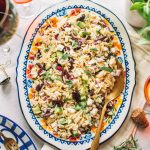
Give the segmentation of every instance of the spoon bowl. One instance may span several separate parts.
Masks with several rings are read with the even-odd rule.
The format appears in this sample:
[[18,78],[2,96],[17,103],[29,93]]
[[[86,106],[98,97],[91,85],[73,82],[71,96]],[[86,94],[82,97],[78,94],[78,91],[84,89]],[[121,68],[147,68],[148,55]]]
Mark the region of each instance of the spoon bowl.
[[91,145],[91,150],[98,150],[99,146],[100,136],[102,124],[103,120],[106,110],[108,103],[117,98],[122,92],[124,88],[125,80],[124,82],[125,77],[124,79],[124,74],[122,65],[118,62],[117,63],[118,69],[121,69],[121,73],[119,77],[116,77],[115,85],[114,86],[112,90],[105,98],[105,103],[102,109],[102,110],[99,123],[98,128],[97,128],[95,136],[93,141]]

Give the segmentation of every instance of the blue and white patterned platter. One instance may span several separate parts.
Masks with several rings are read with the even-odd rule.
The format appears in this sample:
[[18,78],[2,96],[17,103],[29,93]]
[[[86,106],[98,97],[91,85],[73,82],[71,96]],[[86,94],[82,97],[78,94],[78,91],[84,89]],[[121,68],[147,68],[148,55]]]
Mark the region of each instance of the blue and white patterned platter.
[[[0,130],[5,136],[9,138],[13,138],[17,143],[19,146],[20,150],[37,150],[35,146],[35,145],[31,139],[23,129],[14,122],[11,120],[1,115],[0,116]],[[2,138],[0,136],[0,150],[4,150],[5,149],[4,146],[4,142]]]
[[43,139],[44,141],[57,147],[62,150],[77,150],[75,149],[82,150],[89,148],[93,138],[93,134],[91,133],[82,136],[82,138],[78,141],[72,142],[68,140],[61,139],[57,137],[44,128],[41,124],[38,118],[35,117],[33,113],[28,95],[28,90],[31,86],[31,81],[26,77],[26,73],[27,65],[31,62],[28,60],[28,56],[31,49],[32,43],[34,39],[39,28],[44,24],[46,20],[53,16],[61,16],[65,15],[72,9],[79,8],[88,10],[96,13],[109,22],[111,28],[116,34],[119,40],[119,42],[122,48],[121,54],[118,58],[125,70],[125,87],[123,92],[120,96],[121,101],[117,108],[117,110],[111,121],[107,124],[101,134],[101,143],[107,140],[115,134],[119,129],[125,120],[129,111],[130,106],[134,87],[135,85],[135,66],[132,54],[131,45],[129,37],[125,27],[119,18],[109,10],[104,7],[90,1],[82,0],[80,1],[80,5],[76,0],[69,0],[71,1],[66,1],[53,6],[45,10],[40,14],[38,16],[31,24],[27,31],[23,41],[20,53],[18,58],[17,73],[17,81],[19,100],[22,111],[29,125],[37,135]]

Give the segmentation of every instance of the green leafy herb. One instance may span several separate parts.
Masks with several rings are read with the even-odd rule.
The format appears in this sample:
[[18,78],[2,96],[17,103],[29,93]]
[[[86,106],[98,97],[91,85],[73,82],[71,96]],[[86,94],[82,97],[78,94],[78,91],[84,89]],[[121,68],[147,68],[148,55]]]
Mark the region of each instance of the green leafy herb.
[[130,10],[137,10],[141,16],[145,19],[146,23],[146,25],[141,29],[139,33],[140,33],[141,37],[143,38],[142,41],[139,42],[140,44],[144,44],[148,42],[149,40],[150,42],[150,0],[132,0],[133,3],[131,7],[130,6]]
[[72,80],[66,80],[66,84],[71,85],[73,84]]
[[98,51],[97,48],[90,48],[90,50],[94,51]]
[[88,75],[91,75],[90,71],[86,70],[83,71]]
[[62,81],[62,78],[58,77],[59,78],[55,78],[57,79],[55,80]]
[[148,26],[146,27],[140,31],[140,35],[145,39],[150,40],[150,26]]
[[78,42],[74,41],[72,43],[72,47],[74,48],[78,47]]
[[113,72],[113,69],[108,67],[106,67],[104,66],[99,69],[101,70],[108,71],[109,72]]
[[49,50],[49,48],[47,46],[45,49],[44,47],[44,52],[48,52]]
[[62,55],[62,59],[64,60],[68,59],[69,55],[66,53]]
[[130,8],[130,10],[137,10],[141,9],[144,5],[144,3],[142,2],[137,2],[133,4]]
[[114,150],[140,150],[142,149],[138,148],[137,139],[136,141],[132,135],[131,137],[124,142],[119,145],[120,146],[116,146],[115,145]]

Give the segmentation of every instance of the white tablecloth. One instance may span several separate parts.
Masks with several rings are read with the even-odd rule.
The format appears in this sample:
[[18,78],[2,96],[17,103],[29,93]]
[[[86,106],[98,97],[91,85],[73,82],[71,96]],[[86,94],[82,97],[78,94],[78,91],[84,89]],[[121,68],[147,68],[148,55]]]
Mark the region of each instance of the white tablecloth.
[[[9,84],[5,86],[1,86],[0,89],[0,114],[1,114],[10,118],[20,125],[31,137],[36,144],[37,145],[37,149],[40,150],[44,143],[44,142],[34,135],[34,134],[28,126],[22,114],[19,104],[18,100],[17,89],[15,80],[16,76],[16,65],[17,57],[19,53],[22,41],[22,39],[29,25],[34,18],[26,19],[21,19],[20,17],[19,21],[19,25],[17,33],[7,44],[11,47],[11,58],[12,62],[10,66],[6,69],[11,78],[11,80]],[[125,21],[125,1],[127,0],[92,0],[108,8],[116,14],[123,20]],[[148,135],[148,128],[143,135],[143,131],[139,131],[138,130],[137,136],[139,140],[140,145],[143,149],[144,150],[148,150],[150,149],[144,139],[144,142],[143,140],[146,135],[146,139],[150,138],[150,129]],[[42,8],[39,12],[43,10],[49,6],[62,0],[53,0],[55,1],[49,0],[36,0],[36,1],[41,3]],[[142,132],[143,137],[142,135],[141,137],[141,132]]]

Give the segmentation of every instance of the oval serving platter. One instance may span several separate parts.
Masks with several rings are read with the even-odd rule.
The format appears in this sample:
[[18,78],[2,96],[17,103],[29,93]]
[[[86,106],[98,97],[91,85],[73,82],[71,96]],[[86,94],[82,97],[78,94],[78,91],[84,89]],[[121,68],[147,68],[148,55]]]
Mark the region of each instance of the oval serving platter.
[[[36,146],[35,145],[31,139],[23,129],[14,122],[6,117],[5,117],[1,115],[0,116],[0,130],[6,137],[14,139],[18,145],[20,150],[37,150]],[[4,146],[4,142],[2,138],[0,136],[0,149],[5,149]]]
[[78,8],[85,9],[97,13],[101,18],[105,19],[111,29],[116,33],[121,49],[119,56],[118,54],[118,59],[121,63],[124,68],[125,72],[125,87],[123,93],[115,100],[117,101],[114,107],[114,112],[112,118],[105,119],[104,124],[103,130],[101,134],[101,143],[106,141],[116,133],[126,119],[130,107],[132,96],[133,91],[135,84],[135,66],[132,54],[131,45],[129,37],[127,32],[123,24],[118,17],[109,10],[95,3],[88,1],[82,0],[79,5],[75,0],[71,1],[66,1],[53,6],[48,8],[38,15],[35,19],[31,24],[27,31],[23,41],[20,53],[18,58],[17,73],[17,81],[19,100],[21,108],[25,118],[32,129],[36,134],[46,142],[55,146],[62,150],[74,150],[78,148],[79,150],[88,149],[92,141],[94,135],[93,132],[84,135],[78,140],[74,141],[66,140],[59,138],[44,126],[42,121],[34,115],[32,109],[29,98],[29,94],[28,92],[31,87],[32,80],[27,77],[27,73],[26,71],[29,64],[33,63],[32,60],[28,60],[28,56],[31,50],[33,41],[40,27],[44,24],[46,20],[52,17],[57,16],[57,17],[66,15],[72,10]]

